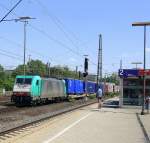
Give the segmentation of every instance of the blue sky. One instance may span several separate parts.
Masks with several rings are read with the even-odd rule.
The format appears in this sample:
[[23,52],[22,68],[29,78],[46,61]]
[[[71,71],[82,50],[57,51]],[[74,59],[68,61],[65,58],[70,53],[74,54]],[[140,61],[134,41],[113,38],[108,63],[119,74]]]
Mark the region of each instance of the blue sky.
[[[133,0],[69,0],[25,0],[6,18],[9,19],[16,18],[20,16],[26,16],[35,17],[36,19],[29,22],[27,29],[27,58],[29,54],[34,59],[39,59],[45,62],[50,61],[54,65],[67,65],[74,70],[76,65],[80,66],[79,69],[83,70],[80,65],[83,65],[83,55],[88,54],[91,62],[89,66],[89,71],[92,73],[96,73],[97,69],[93,63],[97,64],[98,36],[101,32],[103,39],[103,72],[111,73],[118,70],[121,57],[123,59],[123,68],[132,68],[131,62],[139,61],[143,61],[143,27],[131,27],[132,23],[138,21],[149,21],[150,17],[148,12],[149,10],[150,1],[148,0],[141,1]],[[0,23],[0,64],[8,68],[22,64],[23,50],[23,23],[7,22]],[[11,8],[18,0],[6,0],[4,1],[0,1],[0,17],[3,17],[7,10]],[[147,69],[150,65],[150,28],[147,26]],[[9,56],[11,52],[19,59],[11,58],[6,56],[6,51]]]

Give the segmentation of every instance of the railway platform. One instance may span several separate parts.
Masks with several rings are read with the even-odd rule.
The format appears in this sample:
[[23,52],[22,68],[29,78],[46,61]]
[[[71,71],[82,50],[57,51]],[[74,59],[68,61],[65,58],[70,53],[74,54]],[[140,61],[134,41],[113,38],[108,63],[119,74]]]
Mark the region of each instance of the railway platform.
[[140,109],[124,108],[103,108],[99,110],[97,108],[97,103],[89,106],[81,108],[77,110],[61,115],[32,126],[32,127],[25,128],[19,131],[6,135],[6,139],[2,141],[5,143],[37,143],[143,143],[148,142],[148,139],[143,131],[143,130],[139,121],[140,120],[144,126],[146,132],[150,133],[150,127],[149,123],[150,115],[140,116],[142,115],[136,116],[140,113]]

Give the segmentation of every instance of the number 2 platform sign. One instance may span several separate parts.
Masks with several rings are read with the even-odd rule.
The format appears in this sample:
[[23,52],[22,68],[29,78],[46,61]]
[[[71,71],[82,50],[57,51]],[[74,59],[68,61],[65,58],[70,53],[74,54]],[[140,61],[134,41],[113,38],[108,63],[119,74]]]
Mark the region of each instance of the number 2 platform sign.
[[133,77],[138,77],[139,75],[139,70],[135,69],[119,69],[119,70],[118,74],[120,78],[124,78]]

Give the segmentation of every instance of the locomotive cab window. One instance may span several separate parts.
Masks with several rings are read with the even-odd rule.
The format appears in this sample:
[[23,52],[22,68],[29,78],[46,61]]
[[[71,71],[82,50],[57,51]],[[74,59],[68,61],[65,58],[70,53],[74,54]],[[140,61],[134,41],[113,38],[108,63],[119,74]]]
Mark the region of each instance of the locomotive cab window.
[[30,85],[32,81],[32,78],[17,78],[16,80],[16,84],[26,84]]

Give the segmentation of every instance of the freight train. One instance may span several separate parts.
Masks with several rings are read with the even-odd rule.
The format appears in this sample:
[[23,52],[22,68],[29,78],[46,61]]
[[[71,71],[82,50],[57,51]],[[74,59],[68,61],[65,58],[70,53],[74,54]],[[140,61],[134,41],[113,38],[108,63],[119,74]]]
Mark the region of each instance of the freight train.
[[45,103],[51,100],[55,100],[66,99],[70,96],[75,97],[81,97],[85,96],[85,93],[89,94],[93,94],[96,93],[97,88],[97,84],[95,82],[87,81],[87,83],[83,82],[85,81],[75,79],[71,79],[65,78],[67,79],[46,78],[43,78],[39,76],[33,76],[27,75],[25,76],[21,75],[16,77],[15,83],[13,89],[13,93],[11,97],[11,101],[14,102],[15,102],[16,105],[32,105],[40,103]]

